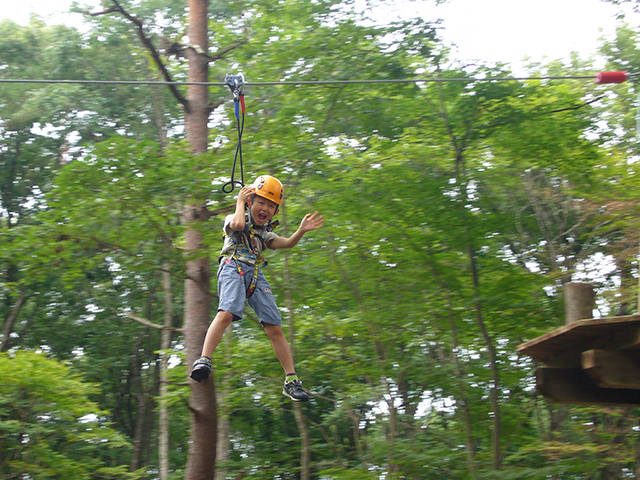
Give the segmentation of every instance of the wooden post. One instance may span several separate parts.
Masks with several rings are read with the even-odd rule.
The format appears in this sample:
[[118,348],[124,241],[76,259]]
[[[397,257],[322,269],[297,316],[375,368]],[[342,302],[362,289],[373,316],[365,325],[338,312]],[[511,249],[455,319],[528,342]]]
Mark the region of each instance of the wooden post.
[[570,282],[564,285],[565,317],[565,323],[569,324],[579,320],[593,318],[593,310],[595,306],[595,292],[592,284],[581,282]]

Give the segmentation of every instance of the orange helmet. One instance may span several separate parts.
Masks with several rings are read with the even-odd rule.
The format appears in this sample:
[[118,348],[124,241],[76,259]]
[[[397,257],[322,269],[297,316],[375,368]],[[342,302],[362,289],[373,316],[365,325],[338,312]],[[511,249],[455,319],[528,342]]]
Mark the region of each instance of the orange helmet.
[[279,206],[282,202],[284,197],[284,190],[281,182],[273,176],[267,175],[262,175],[256,179],[252,185],[256,190],[255,194],[272,201]]

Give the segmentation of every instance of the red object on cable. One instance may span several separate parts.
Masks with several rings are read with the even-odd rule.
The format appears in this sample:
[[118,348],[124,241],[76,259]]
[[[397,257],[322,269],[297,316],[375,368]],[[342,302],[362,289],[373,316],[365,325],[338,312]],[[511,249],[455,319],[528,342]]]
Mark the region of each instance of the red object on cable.
[[623,71],[618,71],[616,72],[601,72],[597,73],[595,78],[595,82],[599,84],[621,83],[627,80],[628,76],[627,72]]
[[244,115],[246,110],[245,105],[244,99],[244,95],[240,95],[240,99],[241,109],[242,114]]

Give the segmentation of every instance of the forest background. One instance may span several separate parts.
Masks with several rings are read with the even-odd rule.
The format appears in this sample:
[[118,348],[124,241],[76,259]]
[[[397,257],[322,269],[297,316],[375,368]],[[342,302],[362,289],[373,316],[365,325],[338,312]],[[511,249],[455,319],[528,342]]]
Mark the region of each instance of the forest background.
[[[513,74],[505,65],[463,64],[451,56],[435,25],[418,18],[384,25],[366,23],[345,1],[276,1],[209,2],[207,16],[208,50],[184,37],[190,20],[183,0],[106,1],[100,15],[87,15],[83,30],[33,20],[26,26],[0,22],[0,79],[84,80],[88,83],[0,83],[0,200],[2,204],[0,383],[0,474],[7,479],[364,479],[640,479],[640,443],[636,408],[554,405],[535,391],[534,363],[516,354],[516,346],[563,324],[563,285],[571,280],[591,280],[597,289],[597,316],[638,314],[639,183],[636,130],[637,84],[599,85],[589,80],[508,80]],[[206,151],[196,151],[188,139],[189,94],[185,86],[102,84],[93,80],[185,81],[194,58],[205,61],[211,80],[242,70],[250,83],[268,82],[371,80],[383,83],[245,86],[247,111],[242,140],[246,182],[265,172],[284,180],[286,199],[277,232],[291,233],[305,212],[320,210],[326,227],[305,237],[294,251],[271,253],[267,272],[280,304],[300,375],[312,397],[308,405],[293,404],[280,394],[281,369],[252,314],[231,328],[214,357],[214,378],[201,386],[187,381],[189,358],[197,355],[185,285],[203,286],[215,309],[215,280],[205,283],[215,270],[223,217],[235,202],[221,187],[229,180],[238,132],[231,93],[222,85],[208,87]],[[621,21],[615,38],[601,43],[608,69],[640,72],[637,27]],[[594,77],[593,59],[529,64],[530,77]],[[392,82],[414,77],[457,81]],[[199,240],[196,251],[188,243],[195,231]]]

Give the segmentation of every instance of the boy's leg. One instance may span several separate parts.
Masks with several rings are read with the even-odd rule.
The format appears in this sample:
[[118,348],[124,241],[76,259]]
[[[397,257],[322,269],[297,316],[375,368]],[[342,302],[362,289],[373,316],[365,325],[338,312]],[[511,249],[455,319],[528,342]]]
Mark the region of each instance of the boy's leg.
[[281,326],[264,323],[264,328],[272,344],[276,356],[280,362],[286,374],[291,374],[295,373],[294,363],[290,348]]
[[309,397],[303,389],[302,384],[295,374],[294,362],[289,345],[281,327],[282,318],[278,309],[269,284],[262,272],[259,272],[257,285],[253,295],[249,299],[249,305],[254,309],[272,344],[276,356],[280,362],[286,374],[286,378],[283,393],[295,401],[308,401]]
[[217,313],[208,329],[203,345],[202,352],[202,356],[211,357],[221,340],[223,335],[227,328],[232,322],[234,317],[232,313],[220,309]]
[[246,288],[243,277],[239,273],[236,262],[230,260],[220,263],[218,270],[218,294],[220,299],[217,313],[208,329],[204,342],[201,357],[193,365],[190,377],[199,382],[209,377],[211,369],[211,356],[220,342],[226,328],[230,325],[234,318],[241,318],[244,307],[246,292]]
[[227,311],[219,310],[208,329],[204,342],[201,356],[194,364],[190,376],[195,381],[200,382],[208,377],[211,371],[211,356],[220,342],[226,329],[233,320],[233,314]]
[[280,362],[284,370],[288,380],[285,381],[285,385],[282,393],[295,401],[308,401],[309,397],[303,389],[302,384],[295,374],[295,369],[293,359],[289,345],[280,325],[275,325],[264,323],[263,325],[268,336],[271,342],[276,356]]

